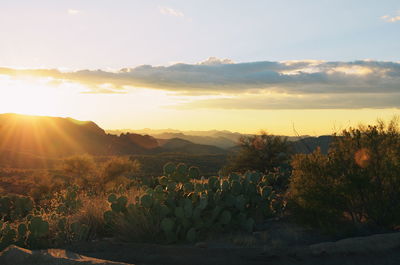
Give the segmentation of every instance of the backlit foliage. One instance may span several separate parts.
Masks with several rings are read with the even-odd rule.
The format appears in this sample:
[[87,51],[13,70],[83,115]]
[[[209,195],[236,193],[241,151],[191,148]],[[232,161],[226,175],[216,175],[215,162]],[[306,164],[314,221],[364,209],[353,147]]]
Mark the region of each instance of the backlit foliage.
[[400,224],[400,133],[397,119],[393,119],[390,123],[386,124],[381,121],[375,126],[362,126],[345,130],[336,137],[327,155],[323,155],[318,151],[308,155],[296,155],[292,161],[293,171],[289,192],[289,196],[294,210],[305,223],[321,226],[328,230],[343,229],[343,224],[350,223],[350,228],[393,228]]

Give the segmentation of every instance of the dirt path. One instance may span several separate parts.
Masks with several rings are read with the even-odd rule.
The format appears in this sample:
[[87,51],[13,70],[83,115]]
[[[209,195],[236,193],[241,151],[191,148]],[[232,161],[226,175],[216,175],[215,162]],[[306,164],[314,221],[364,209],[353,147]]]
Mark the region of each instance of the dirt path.
[[[356,245],[347,247],[341,243],[345,248],[343,249],[338,249],[338,244],[334,243],[327,243],[327,248],[314,249],[309,246],[299,248],[275,250],[272,252],[260,247],[249,248],[229,247],[213,247],[203,248],[192,246],[166,246],[147,244],[139,244],[117,243],[103,241],[71,246],[68,250],[87,256],[138,265],[217,265],[221,264],[238,265],[242,265],[246,264],[253,265],[269,264],[278,265],[356,265],[396,265],[400,264],[400,245],[387,245],[376,249],[376,251],[368,251],[370,246],[363,247]],[[352,244],[358,244],[356,239],[351,245]],[[400,239],[400,233],[399,235],[396,240]],[[381,244],[377,240],[376,244]]]

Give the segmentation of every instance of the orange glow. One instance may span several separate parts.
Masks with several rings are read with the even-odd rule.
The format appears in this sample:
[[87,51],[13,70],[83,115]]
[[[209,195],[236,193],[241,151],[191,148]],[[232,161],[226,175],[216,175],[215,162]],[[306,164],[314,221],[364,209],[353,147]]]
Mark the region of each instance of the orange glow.
[[369,149],[365,148],[362,148],[356,152],[354,156],[356,164],[362,168],[366,168],[369,164],[371,158]]
[[9,114],[5,114],[5,117],[1,117],[3,126],[0,131],[0,139],[2,139],[0,146],[0,150],[14,152],[18,152],[28,156],[35,154],[35,156],[43,157],[48,156],[57,157],[61,155],[60,150],[71,152],[83,152],[85,151],[75,140],[71,138],[71,132],[66,132],[60,128],[62,120],[56,120],[46,117],[38,117],[25,115]]

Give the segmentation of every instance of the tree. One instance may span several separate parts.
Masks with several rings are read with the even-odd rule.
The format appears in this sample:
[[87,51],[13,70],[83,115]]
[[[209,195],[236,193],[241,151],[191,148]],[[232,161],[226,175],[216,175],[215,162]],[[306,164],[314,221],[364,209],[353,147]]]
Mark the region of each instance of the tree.
[[280,167],[288,165],[291,151],[291,146],[286,137],[270,135],[263,131],[259,135],[245,136],[241,137],[239,141],[239,150],[233,156],[229,158],[225,171],[230,172],[244,172],[248,170],[256,170],[264,173],[276,171]]
[[308,155],[296,155],[292,162],[293,170],[288,194],[291,207],[298,217],[303,221],[327,228],[343,230],[343,224],[349,224],[351,229],[358,227],[393,228],[400,224],[400,131],[397,118],[386,124],[380,120],[376,126],[361,126],[343,131],[341,135],[336,135],[327,155],[323,155],[318,151]]

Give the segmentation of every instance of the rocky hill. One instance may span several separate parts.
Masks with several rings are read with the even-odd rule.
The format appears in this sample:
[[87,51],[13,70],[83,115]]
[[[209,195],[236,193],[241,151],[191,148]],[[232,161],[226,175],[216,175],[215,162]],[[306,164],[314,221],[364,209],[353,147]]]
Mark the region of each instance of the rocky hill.
[[134,155],[143,154],[150,155],[166,153],[198,154],[205,154],[209,155],[218,154],[226,154],[227,151],[218,147],[210,145],[198,144],[182,139],[157,139],[148,135],[142,135],[134,133],[125,133],[118,135],[107,134],[103,129],[93,122],[89,121],[80,121],[69,118],[35,116],[31,116],[15,114],[0,114],[0,166],[13,167],[27,167],[31,168],[44,166],[54,164],[54,161],[63,157],[79,154],[89,154],[97,156],[126,155]]

